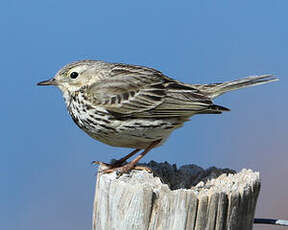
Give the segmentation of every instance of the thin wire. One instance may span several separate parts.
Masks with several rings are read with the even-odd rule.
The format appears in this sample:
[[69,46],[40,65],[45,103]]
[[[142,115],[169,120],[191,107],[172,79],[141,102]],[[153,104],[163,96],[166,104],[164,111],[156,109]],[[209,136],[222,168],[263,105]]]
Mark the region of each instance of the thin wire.
[[288,226],[288,220],[274,219],[259,218],[255,218],[254,220],[254,224],[269,224],[273,225]]

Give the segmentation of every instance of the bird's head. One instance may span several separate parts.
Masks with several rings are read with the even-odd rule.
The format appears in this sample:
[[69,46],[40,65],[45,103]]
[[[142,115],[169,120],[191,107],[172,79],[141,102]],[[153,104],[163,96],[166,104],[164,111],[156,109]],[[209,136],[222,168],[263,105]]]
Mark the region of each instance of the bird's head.
[[88,60],[84,60],[82,61],[74,62],[70,64],[66,65],[58,71],[56,75],[51,79],[39,82],[37,85],[44,86],[52,85],[57,87],[65,94],[70,94],[80,89],[85,86],[89,86],[101,78],[101,76],[104,76],[103,71],[105,71],[105,63],[100,61]]

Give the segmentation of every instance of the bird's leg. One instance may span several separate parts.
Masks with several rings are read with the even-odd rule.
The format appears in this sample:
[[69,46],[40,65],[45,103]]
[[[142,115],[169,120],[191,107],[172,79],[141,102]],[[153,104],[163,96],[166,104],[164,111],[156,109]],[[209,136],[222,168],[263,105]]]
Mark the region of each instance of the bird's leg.
[[116,167],[122,165],[122,163],[123,163],[128,159],[134,155],[142,149],[135,149],[135,150],[128,154],[122,158],[113,162],[111,165],[112,167]]
[[114,171],[117,171],[118,176],[120,176],[124,173],[127,173],[133,169],[140,170],[145,170],[149,172],[151,172],[151,169],[147,167],[141,166],[136,166],[137,162],[141,159],[150,151],[161,142],[161,140],[157,140],[157,141],[152,142],[146,149],[133,160],[130,162],[124,165],[119,167],[106,169],[101,171],[103,173],[110,173]]
[[111,170],[111,168],[115,168],[121,166],[122,164],[123,163],[128,159],[134,155],[141,150],[139,149],[135,149],[135,150],[128,154],[122,158],[118,160],[117,160],[110,164],[101,162],[99,161],[93,161],[90,163],[94,165],[95,164],[103,165],[110,168]]

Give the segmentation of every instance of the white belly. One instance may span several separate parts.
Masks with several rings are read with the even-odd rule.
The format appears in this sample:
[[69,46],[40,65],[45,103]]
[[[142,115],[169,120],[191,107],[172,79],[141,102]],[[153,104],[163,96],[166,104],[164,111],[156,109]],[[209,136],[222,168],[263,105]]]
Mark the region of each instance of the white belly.
[[117,131],[111,131],[104,133],[98,130],[97,131],[85,130],[89,135],[95,139],[112,146],[119,147],[133,148],[142,149],[146,148],[153,142],[157,140],[162,140],[158,146],[164,143],[173,130],[182,126],[183,122],[179,122],[179,120],[175,118],[171,118],[163,120],[157,119],[158,120],[145,119],[131,119],[123,121],[116,120],[110,125]]

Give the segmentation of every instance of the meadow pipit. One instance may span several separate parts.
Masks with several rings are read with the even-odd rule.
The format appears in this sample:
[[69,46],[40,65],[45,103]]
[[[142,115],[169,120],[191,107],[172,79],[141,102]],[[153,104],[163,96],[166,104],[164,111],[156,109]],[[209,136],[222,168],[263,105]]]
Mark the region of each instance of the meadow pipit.
[[[163,144],[172,132],[183,125],[192,116],[196,114],[220,114],[224,111],[229,111],[229,109],[212,103],[212,99],[226,92],[242,88],[268,83],[279,79],[269,75],[253,76],[237,80],[222,83],[206,84],[186,84],[168,77],[156,70],[148,67],[91,60],[83,60],[66,65],[50,80],[39,82],[38,85],[55,85],[62,91],[69,113],[76,124],[91,137],[106,144],[117,147],[135,148],[134,151],[112,164],[108,165],[108,169],[104,170],[105,174],[117,170],[120,174],[129,172],[142,157],[152,149]],[[144,151],[128,164],[122,165],[125,161],[141,150]]]

